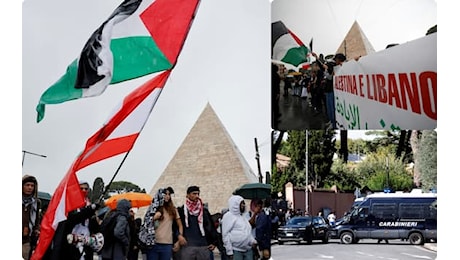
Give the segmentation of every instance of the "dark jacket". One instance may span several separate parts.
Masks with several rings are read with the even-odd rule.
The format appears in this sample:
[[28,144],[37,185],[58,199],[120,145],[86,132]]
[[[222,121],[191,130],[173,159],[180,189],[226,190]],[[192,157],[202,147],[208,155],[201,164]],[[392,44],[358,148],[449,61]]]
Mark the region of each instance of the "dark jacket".
[[[98,232],[97,227],[96,221],[93,217],[95,214],[95,210],[91,206],[87,206],[77,210],[73,211],[68,214],[67,220],[60,222],[57,227],[51,243],[48,249],[43,258],[43,260],[59,260],[63,259],[74,260],[80,259],[81,254],[76,246],[67,242],[67,235],[72,233],[72,229],[79,223],[81,223],[87,219],[90,219],[89,229],[91,234]],[[85,246],[84,249],[86,254],[84,259],[92,260],[94,252],[90,247]]]
[[[203,216],[203,227],[205,231],[206,240],[209,246],[211,244],[217,247],[218,243],[218,236],[217,231],[212,220],[211,215],[208,210],[204,207]],[[184,206],[181,206],[177,208],[180,216],[183,227],[185,228],[185,223]]]
[[102,229],[104,226],[104,222],[109,221],[110,218],[116,218],[116,223],[113,230],[114,241],[110,244],[106,244],[104,241],[104,246],[101,253],[103,259],[126,259],[128,253],[130,241],[131,240],[129,222],[128,224],[129,214],[129,210],[131,207],[131,203],[126,200],[118,200],[116,211],[109,215],[104,220],[101,226]]
[[272,232],[271,227],[272,226],[270,213],[265,211],[266,210],[262,210],[258,215],[256,219],[256,239],[260,250],[269,249],[270,249],[271,245],[271,236]]

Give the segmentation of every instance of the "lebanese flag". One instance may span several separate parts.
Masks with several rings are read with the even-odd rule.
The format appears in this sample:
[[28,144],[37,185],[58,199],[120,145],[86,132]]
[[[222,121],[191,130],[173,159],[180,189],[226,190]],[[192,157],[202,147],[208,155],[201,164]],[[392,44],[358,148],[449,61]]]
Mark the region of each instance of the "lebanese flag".
[[68,66],[65,74],[55,83],[48,88],[42,95],[36,109],[38,123],[44,118],[45,104],[57,104],[76,99],[97,96],[103,93],[109,84],[114,84],[172,68],[175,64],[191,25],[200,0],[124,0],[90,37],[84,47],[79,57]]
[[59,222],[66,220],[69,212],[85,206],[85,199],[80,189],[79,182],[73,164],[56,189],[49,203],[48,208],[45,213],[41,222],[39,240],[31,258],[31,260],[38,260],[42,259],[52,240]]
[[272,60],[281,61],[292,65],[296,67],[300,64],[309,61],[308,54],[311,52],[307,46],[291,31],[285,26],[283,22],[279,21],[272,23]]
[[116,155],[130,151],[146,122],[170,74],[170,69],[158,75],[135,90],[125,97],[122,103],[115,111],[110,118],[101,129],[88,139],[84,151],[80,154],[81,159],[75,167],[77,171],[85,167],[101,160],[109,158]]
[[85,201],[79,187],[79,183],[76,176],[77,171],[91,164],[131,150],[135,142],[146,122],[170,73],[170,69],[158,75],[126,96],[121,105],[102,128],[87,140],[86,146],[83,152],[79,155],[54,193],[41,224],[41,231],[39,241],[31,259],[41,259],[48,248],[52,240],[59,222],[66,220],[69,212],[85,205]]

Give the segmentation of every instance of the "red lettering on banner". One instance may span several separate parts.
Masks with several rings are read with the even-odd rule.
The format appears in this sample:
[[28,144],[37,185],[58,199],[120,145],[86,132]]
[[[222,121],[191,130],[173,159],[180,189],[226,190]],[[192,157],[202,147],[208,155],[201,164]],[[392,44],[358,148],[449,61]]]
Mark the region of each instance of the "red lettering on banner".
[[421,114],[421,111],[420,102],[417,84],[416,74],[414,73],[410,73],[411,81],[411,83],[409,83],[408,75],[405,73],[399,73],[399,79],[401,92],[402,108],[406,110],[408,109],[407,103],[407,99],[409,99],[411,106],[411,108],[414,113]]
[[396,75],[391,73],[391,74],[388,75],[388,80],[389,104],[392,105],[393,105],[393,100],[394,100],[396,107],[401,108],[401,102],[397,84],[395,76]]
[[366,81],[367,85],[366,83],[367,89],[367,98],[371,100],[373,100],[373,96],[372,94],[370,81],[369,76],[370,75],[366,74]]
[[437,121],[437,73],[432,71],[426,71],[419,74],[412,72],[408,73],[370,74],[363,74],[341,75],[335,76],[334,88],[357,96],[364,97],[370,100],[374,100],[398,108],[411,111],[417,114],[422,114],[422,110],[427,117]]
[[[424,72],[420,74],[419,78],[420,84],[420,89],[423,107],[423,110],[428,117],[432,119],[437,120],[437,73],[428,71],[429,72]],[[434,107],[431,105],[432,103],[431,101],[434,103]],[[435,100],[431,100],[433,98]]]
[[351,86],[350,93],[351,93],[355,95],[358,95],[357,90],[357,88],[356,79],[354,75],[350,75],[350,79],[349,80],[351,81],[350,88]]
[[343,90],[341,84],[341,76],[334,76],[334,88],[338,90]]
[[357,86],[356,79],[354,75],[340,75],[334,77],[335,83],[334,89],[335,87],[335,89],[350,93],[351,94],[358,95],[357,90]]
[[359,95],[362,97],[364,97],[363,88],[363,75],[361,74],[358,75],[359,81]]
[[385,84],[385,76],[381,74],[377,74],[376,77],[378,93],[378,101],[382,103],[387,103],[387,96]]

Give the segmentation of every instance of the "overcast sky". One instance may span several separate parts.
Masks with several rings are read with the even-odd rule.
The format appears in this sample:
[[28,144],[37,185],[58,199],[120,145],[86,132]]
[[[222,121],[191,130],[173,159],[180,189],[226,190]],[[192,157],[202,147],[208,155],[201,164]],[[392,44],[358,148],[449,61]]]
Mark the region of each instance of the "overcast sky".
[[318,54],[322,53],[326,55],[335,53],[354,22],[356,20],[376,51],[383,50],[389,43],[403,43],[423,37],[428,29],[437,24],[437,4],[435,0],[336,0],[325,0],[321,1],[307,0],[274,0],[271,10],[272,14],[271,18],[272,22],[280,20],[307,45],[313,37],[313,50]]
[[[265,0],[230,0],[224,1],[202,0],[178,61],[146,125],[115,179],[132,182],[149,191],[168,164],[208,102],[209,102],[255,173],[257,173],[254,138],[258,139],[262,173],[270,170],[270,79],[269,75],[270,49],[270,4]],[[47,156],[46,158],[26,154],[22,172],[37,176],[41,190],[52,193],[76,157],[83,149],[87,139],[102,126],[110,112],[127,93],[147,80],[150,76],[111,86],[100,96],[47,106],[44,120],[37,124],[35,108],[41,94],[63,74],[68,64],[77,57],[89,36],[122,1],[101,1],[87,0],[71,1],[49,0],[26,0],[23,4],[23,104],[22,109],[23,138],[22,149]],[[85,168],[78,173],[79,178],[91,182],[100,175],[107,184],[124,156],[120,155]],[[235,12],[239,14],[238,19],[234,19]]]

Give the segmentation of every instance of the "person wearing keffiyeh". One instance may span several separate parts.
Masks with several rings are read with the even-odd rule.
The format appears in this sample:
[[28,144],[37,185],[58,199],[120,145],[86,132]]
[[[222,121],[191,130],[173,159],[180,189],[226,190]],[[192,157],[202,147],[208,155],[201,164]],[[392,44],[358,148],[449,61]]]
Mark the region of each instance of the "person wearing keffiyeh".
[[187,190],[185,205],[177,208],[182,222],[184,233],[183,235],[187,241],[186,245],[181,247],[180,250],[177,254],[177,258],[183,260],[209,260],[212,252],[217,244],[217,231],[211,217],[211,215],[204,205],[199,195],[200,193],[199,187],[195,186],[190,186]]
[[38,237],[39,233],[40,218],[39,215],[39,205],[37,181],[35,177],[28,175],[24,175],[22,179],[22,255],[23,259],[29,259],[35,243]]

